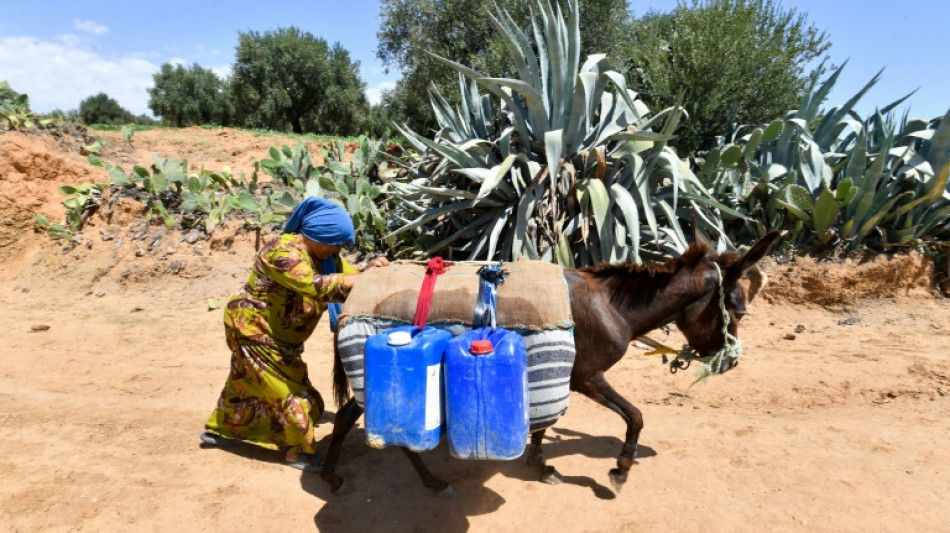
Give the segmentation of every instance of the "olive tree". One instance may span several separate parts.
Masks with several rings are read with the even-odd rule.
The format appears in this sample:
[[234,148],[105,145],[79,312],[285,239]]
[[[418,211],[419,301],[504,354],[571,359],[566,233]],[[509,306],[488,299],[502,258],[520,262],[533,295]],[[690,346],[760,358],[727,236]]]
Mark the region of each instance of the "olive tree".
[[236,115],[248,126],[301,133],[312,132],[340,135],[352,135],[360,132],[369,115],[369,106],[365,93],[365,87],[359,76],[359,62],[351,60],[348,52],[337,43],[330,47],[325,40],[293,27],[261,33],[253,31],[240,32],[232,78],[232,86]]
[[[415,131],[425,131],[436,126],[428,95],[430,84],[434,84],[451,103],[458,103],[457,72],[434,58],[433,54],[467,65],[480,72],[495,76],[511,76],[514,72],[505,45],[490,20],[489,13],[494,13],[496,5],[508,13],[524,32],[530,33],[533,1],[509,0],[474,4],[465,0],[381,0],[377,55],[390,68],[398,68],[403,74],[396,91],[400,94],[400,109],[391,112],[394,116],[403,118]],[[630,18],[625,0],[580,0],[579,5],[581,25],[579,29],[584,53],[605,53],[623,63],[627,47],[626,28]]]
[[782,116],[790,109],[796,108],[807,83],[824,72],[823,66],[812,66],[830,47],[828,35],[809,23],[806,16],[773,0],[680,0],[678,7],[666,14],[652,12],[632,22],[629,36],[632,46],[627,69],[629,82],[652,108],[661,109],[681,103],[690,114],[673,143],[682,155],[703,148],[720,135],[728,134],[733,124],[760,124]]
[[190,67],[165,63],[158,72],[153,75],[154,87],[147,89],[150,96],[148,105],[154,114],[160,116],[163,123],[176,127],[203,124],[230,125],[233,112],[233,104],[228,83],[217,76],[213,71],[194,64]]

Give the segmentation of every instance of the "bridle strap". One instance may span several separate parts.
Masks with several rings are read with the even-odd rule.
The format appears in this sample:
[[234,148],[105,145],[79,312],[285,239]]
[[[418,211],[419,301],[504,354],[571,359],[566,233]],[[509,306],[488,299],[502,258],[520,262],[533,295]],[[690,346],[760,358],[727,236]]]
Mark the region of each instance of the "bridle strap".
[[720,311],[722,315],[722,332],[724,340],[723,346],[714,354],[706,356],[700,356],[687,344],[683,348],[669,364],[671,373],[675,373],[679,370],[688,368],[692,361],[700,361],[703,365],[698,369],[699,377],[692,383],[704,382],[709,376],[720,373],[721,363],[724,357],[736,359],[742,354],[742,342],[728,331],[731,321],[725,302],[724,281],[720,266],[716,262],[712,262],[716,272],[719,297],[718,299]]

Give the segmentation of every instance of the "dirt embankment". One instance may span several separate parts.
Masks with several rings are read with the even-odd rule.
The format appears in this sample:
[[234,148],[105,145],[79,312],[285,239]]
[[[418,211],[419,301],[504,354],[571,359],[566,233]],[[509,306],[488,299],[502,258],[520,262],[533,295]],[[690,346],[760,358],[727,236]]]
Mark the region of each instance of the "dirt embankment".
[[[199,449],[197,437],[227,375],[229,361],[222,337],[220,310],[209,310],[208,299],[224,300],[245,281],[255,242],[234,223],[223,226],[206,241],[139,222],[140,206],[122,202],[92,218],[81,243],[67,247],[33,231],[35,211],[61,218],[59,185],[105,178],[83,158],[37,136],[7,133],[0,135],[0,339],[5,348],[0,367],[0,478],[0,522],[7,531],[223,530],[256,527],[262,530],[385,531],[760,531],[765,526],[771,531],[944,531],[950,519],[944,500],[950,489],[949,406],[950,398],[950,305],[931,290],[929,257],[904,255],[836,264],[804,258],[764,265],[770,280],[739,329],[746,350],[737,369],[690,389],[691,372],[671,375],[659,361],[634,348],[606,376],[616,390],[644,411],[645,428],[639,440],[639,460],[623,493],[614,492],[606,479],[622,444],[624,424],[616,414],[578,395],[544,442],[546,458],[566,477],[562,486],[540,485],[522,462],[468,462],[451,459],[443,447],[423,455],[433,472],[451,482],[460,495],[454,502],[437,499],[423,489],[399,450],[370,450],[358,425],[347,438],[339,473],[357,488],[348,496],[334,497],[318,477],[285,467],[275,455],[252,449]],[[208,165],[238,167],[266,156],[271,137],[259,144],[244,131],[190,129],[136,133],[128,163],[150,163],[150,150]],[[315,387],[330,397],[330,335],[321,323],[305,354]],[[333,405],[317,434],[330,437]],[[657,338],[673,346],[682,341],[675,333]]]

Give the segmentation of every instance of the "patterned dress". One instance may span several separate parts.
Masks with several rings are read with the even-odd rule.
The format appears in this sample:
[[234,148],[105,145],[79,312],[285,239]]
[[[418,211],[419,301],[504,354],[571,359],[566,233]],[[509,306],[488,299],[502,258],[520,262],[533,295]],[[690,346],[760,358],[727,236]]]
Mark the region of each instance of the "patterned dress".
[[206,423],[206,430],[210,433],[272,449],[314,453],[314,427],[325,409],[323,399],[311,384],[302,356],[304,340],[308,340],[329,302],[343,302],[348,292],[343,287],[343,276],[357,271],[342,258],[336,260],[339,274],[322,275],[319,261],[312,258],[297,234],[285,234],[268,244],[260,251],[246,285],[226,305],[224,316],[226,342],[232,353],[229,376],[215,409]]

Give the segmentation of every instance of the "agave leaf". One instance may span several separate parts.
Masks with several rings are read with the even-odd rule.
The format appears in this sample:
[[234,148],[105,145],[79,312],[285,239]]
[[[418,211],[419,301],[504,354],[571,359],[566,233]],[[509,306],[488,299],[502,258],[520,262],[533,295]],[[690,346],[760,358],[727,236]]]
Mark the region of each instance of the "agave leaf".
[[812,142],[807,142],[803,160],[799,167],[800,173],[808,189],[809,193],[814,194],[822,184],[829,186],[832,174],[831,170],[825,162],[821,151],[816,143]]
[[602,90],[602,78],[593,72],[581,72],[577,77],[573,98],[571,116],[565,129],[564,137],[565,153],[576,153],[590,128],[592,106],[598,96],[598,92]]
[[408,224],[398,228],[386,236],[388,238],[418,227],[427,222],[449,213],[462,209],[467,209],[471,208],[471,201],[460,201],[428,211],[421,216],[415,219]]
[[507,78],[477,78],[477,82],[488,88],[497,87],[499,92],[503,92],[501,87],[507,87],[518,93],[527,103],[530,113],[532,129],[537,132],[546,132],[549,128],[550,121],[541,96],[535,88],[527,83],[520,80]]
[[680,196],[685,199],[713,208],[730,215],[735,219],[750,220],[746,215],[721,203],[714,198],[689,192],[683,192]]
[[950,159],[943,164],[943,165],[938,173],[931,180],[928,185],[928,189],[925,195],[930,201],[936,201],[940,199],[946,191],[948,182],[948,177],[950,177]]
[[429,255],[444,248],[460,238],[466,238],[476,233],[484,233],[485,231],[482,227],[495,218],[496,214],[493,212],[488,212],[463,228],[451,233],[444,239],[432,245],[423,251],[425,255]]
[[537,58],[530,43],[518,26],[508,13],[502,10],[496,5],[497,18],[488,12],[489,19],[502,36],[512,58],[515,62],[515,66],[520,75],[521,79],[530,81],[537,90],[542,90]]
[[623,131],[610,136],[605,140],[610,141],[649,141],[653,142],[658,141],[669,141],[675,139],[675,135],[664,134],[651,131],[641,130],[637,130],[633,131]]
[[[488,77],[483,74],[459,63],[447,59],[430,52],[426,53],[433,58],[455,69],[467,77],[476,80]],[[496,84],[484,84],[486,88],[504,101],[508,108],[515,111],[516,113],[520,113],[520,107],[517,106],[512,98],[511,94]],[[532,138],[527,129],[527,120],[521,117],[523,120],[515,121],[515,125],[522,137],[522,142],[526,142]],[[424,137],[417,135],[412,135],[412,142],[418,142],[426,146],[431,148]],[[411,136],[405,136],[409,129],[398,128],[408,140]],[[425,148],[419,149],[419,151],[424,152]],[[544,63],[542,59],[542,68]]]
[[610,204],[610,199],[603,181],[596,179],[586,179],[584,182],[584,190],[590,203],[598,232],[604,231],[606,219]]
[[927,158],[933,168],[941,168],[950,158],[950,110],[942,117],[942,118],[930,142],[921,151],[923,156]]
[[486,259],[491,260],[495,257],[499,236],[507,221],[512,210],[510,207],[498,215],[494,223],[491,231],[489,235],[488,248]]
[[659,154],[658,159],[665,161],[670,172],[672,183],[672,205],[674,206],[678,205],[678,196],[680,191],[682,178],[681,179],[680,166],[681,160],[672,153],[664,151]]
[[613,183],[610,189],[614,201],[621,211],[625,221],[631,241],[631,252],[633,255],[632,259],[637,264],[641,264],[641,259],[639,254],[640,242],[640,228],[638,208],[632,195],[622,186],[618,183]]
[[[832,89],[848,61],[847,58],[822,84],[816,91],[816,86],[819,81],[817,77],[812,79],[808,88],[806,89],[803,101],[796,113],[797,116],[803,117],[809,120],[813,119],[817,114],[821,105],[825,100]],[[819,68],[824,66],[825,61],[823,60]]]
[[587,179],[585,188],[594,216],[594,222],[600,242],[600,253],[601,257],[609,257],[611,248],[614,246],[612,232],[610,227],[607,223],[607,218],[610,212],[610,196],[607,192],[607,187],[604,186],[604,182],[597,179]]
[[526,255],[530,259],[537,259],[536,254],[525,253],[524,242],[527,238],[527,225],[535,206],[537,198],[533,191],[524,194],[519,202],[516,214],[515,225],[514,231],[512,237],[512,260],[518,260],[521,255]]
[[492,179],[494,175],[493,169],[488,168],[476,167],[474,168],[455,168],[451,170],[451,172],[464,175],[476,182],[482,184]]
[[[838,107],[825,117],[814,136],[815,141],[822,147],[826,147],[830,146],[833,139],[831,136],[832,128],[851,111],[859,100],[880,80],[883,69],[880,69],[868,83],[843,105]],[[844,64],[832,75],[835,79],[844,65]]]
[[560,169],[561,159],[563,147],[563,130],[548,131],[544,133],[545,153],[548,169],[548,176],[552,198],[556,198],[556,193],[555,189],[558,173]]
[[667,217],[668,222],[668,226],[660,229],[665,233],[672,235],[674,237],[673,248],[680,254],[688,248],[688,243],[684,233],[679,223],[674,210],[665,200],[659,199],[658,205]]
[[572,251],[566,234],[562,233],[559,238],[556,248],[556,254],[557,262],[561,267],[569,269],[574,269],[575,265]]
[[913,193],[908,191],[894,197],[889,200],[878,210],[869,217],[865,223],[861,225],[858,231],[858,239],[863,240],[866,235],[872,230],[885,215],[887,215],[893,205],[900,200],[905,197],[913,195]]

